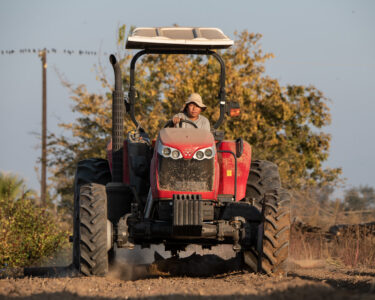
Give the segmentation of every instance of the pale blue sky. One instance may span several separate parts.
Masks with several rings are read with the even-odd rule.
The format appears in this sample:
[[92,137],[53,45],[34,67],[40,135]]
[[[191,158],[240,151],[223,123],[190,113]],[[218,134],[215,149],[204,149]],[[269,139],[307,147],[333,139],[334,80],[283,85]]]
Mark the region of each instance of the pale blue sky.
[[[67,92],[61,85],[53,67],[57,68],[73,84],[86,84],[91,91],[102,91],[92,66],[98,63],[98,58],[94,56],[64,55],[63,49],[103,51],[109,53],[116,51],[115,37],[118,26],[122,24],[141,26],[170,26],[175,23],[184,26],[205,26],[221,28],[231,38],[235,30],[255,32],[263,34],[261,42],[264,51],[274,53],[275,57],[266,64],[266,75],[279,79],[282,84],[312,84],[324,92],[325,96],[331,99],[332,125],[325,130],[332,134],[331,155],[326,165],[332,167],[342,167],[348,186],[367,184],[375,187],[375,156],[374,132],[375,128],[375,99],[373,91],[375,87],[375,1],[368,0],[346,1],[340,0],[332,1],[238,1],[195,1],[119,1],[115,0],[99,1],[82,1],[0,0],[0,50],[17,50],[25,48],[57,48],[60,53],[48,55],[48,125],[50,131],[57,131],[58,120],[71,121],[74,117],[70,109],[72,103]],[[24,177],[33,188],[40,189],[34,169],[40,150],[36,148],[38,141],[32,132],[40,132],[41,116],[41,62],[36,54],[0,55],[0,136],[3,144],[0,150],[0,170],[15,172]],[[103,65],[107,65],[108,75],[112,76],[107,57],[101,57]]]

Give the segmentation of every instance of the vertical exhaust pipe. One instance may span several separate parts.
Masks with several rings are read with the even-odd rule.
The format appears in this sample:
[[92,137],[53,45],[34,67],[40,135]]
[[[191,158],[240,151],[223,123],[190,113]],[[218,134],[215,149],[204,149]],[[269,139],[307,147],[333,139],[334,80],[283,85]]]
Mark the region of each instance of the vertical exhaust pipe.
[[114,55],[110,55],[110,62],[113,66],[115,79],[115,88],[113,92],[112,107],[112,168],[113,172],[112,177],[112,182],[123,182],[123,147],[124,143],[123,139],[124,133],[124,93],[122,87],[122,79],[120,66],[116,59]]
[[123,181],[123,167],[124,125],[124,93],[122,87],[122,79],[120,66],[114,55],[110,55],[110,62],[113,66],[115,79],[115,87],[112,96],[113,96],[112,103],[112,181],[106,185],[107,197],[107,206],[108,218],[115,227],[121,217],[130,212],[131,206],[131,201],[127,197],[131,192],[128,186]]

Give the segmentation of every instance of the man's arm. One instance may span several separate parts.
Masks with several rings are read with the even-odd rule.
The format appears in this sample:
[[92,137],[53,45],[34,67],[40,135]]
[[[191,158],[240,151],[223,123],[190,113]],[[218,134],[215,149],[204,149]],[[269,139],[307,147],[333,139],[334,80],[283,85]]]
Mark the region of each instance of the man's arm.
[[183,113],[179,113],[175,115],[174,115],[172,119],[174,124],[175,125],[179,123],[181,119],[185,119],[185,115]]

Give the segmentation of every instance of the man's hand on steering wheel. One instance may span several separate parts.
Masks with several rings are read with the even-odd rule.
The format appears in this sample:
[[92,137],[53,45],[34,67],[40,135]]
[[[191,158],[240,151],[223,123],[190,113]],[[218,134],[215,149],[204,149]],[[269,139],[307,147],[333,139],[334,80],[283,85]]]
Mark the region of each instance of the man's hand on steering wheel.
[[173,123],[175,126],[179,123],[180,123],[181,118],[180,118],[176,116],[177,117],[175,117],[172,119]]

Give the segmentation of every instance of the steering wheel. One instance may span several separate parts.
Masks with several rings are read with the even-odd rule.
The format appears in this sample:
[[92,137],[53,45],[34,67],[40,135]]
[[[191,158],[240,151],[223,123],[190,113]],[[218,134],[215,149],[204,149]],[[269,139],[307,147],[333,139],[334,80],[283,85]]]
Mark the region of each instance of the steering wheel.
[[[177,124],[179,124],[179,128],[183,127],[182,126],[182,122],[183,124],[184,122],[191,125],[196,128],[198,128],[198,126],[193,122],[189,120],[180,119],[180,122]],[[164,127],[165,128],[170,128],[174,127],[174,125],[173,120],[168,120]]]

